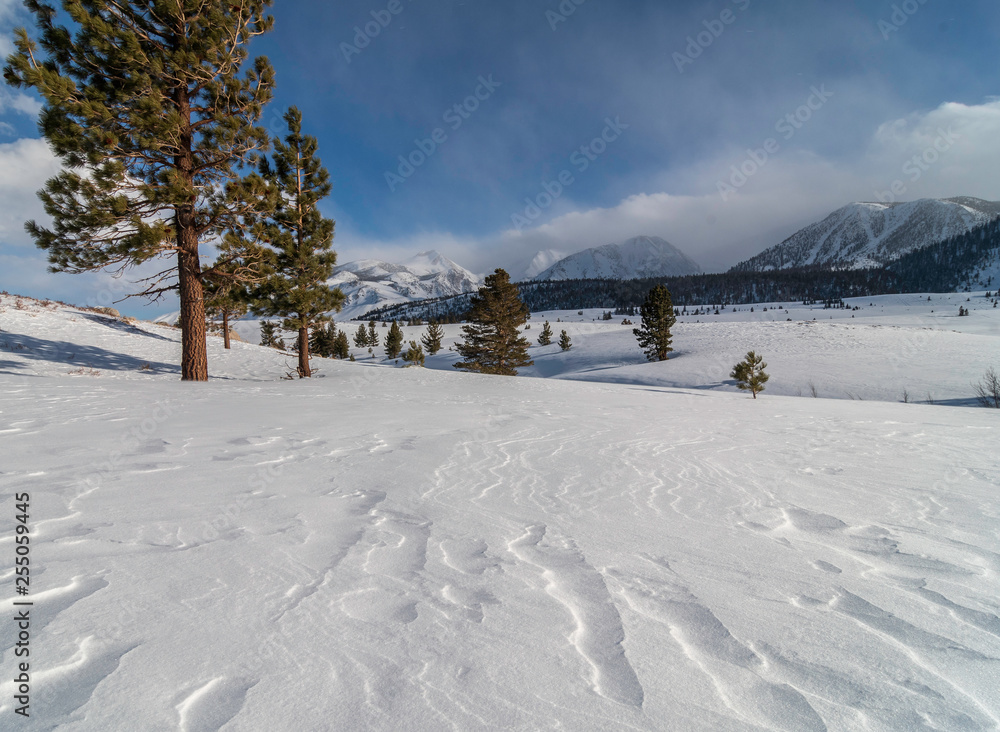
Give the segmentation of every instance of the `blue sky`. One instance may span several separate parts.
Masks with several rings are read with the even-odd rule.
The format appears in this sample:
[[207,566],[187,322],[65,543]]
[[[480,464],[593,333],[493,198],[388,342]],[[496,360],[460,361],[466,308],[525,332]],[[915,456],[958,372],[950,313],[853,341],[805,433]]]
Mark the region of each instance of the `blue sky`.
[[[993,0],[903,2],[718,0],[711,2],[584,1],[364,0],[316,3],[279,1],[274,9],[275,30],[250,48],[270,58],[277,71],[276,97],[263,122],[280,133],[284,108],[297,104],[335,183],[325,211],[338,221],[335,245],[342,262],[369,257],[402,260],[421,250],[435,249],[477,272],[504,266],[517,275],[536,251],[552,248],[566,253],[642,234],[664,236],[709,270],[723,270],[852,200],[872,200],[899,179],[906,185],[902,199],[964,195],[1000,200],[1000,105],[997,101],[996,49],[1000,46],[1000,6]],[[33,194],[55,167],[34,129],[37,102],[5,88],[0,107],[0,289],[83,301],[108,284],[106,278],[46,274],[44,258],[21,231],[24,219],[42,215]],[[29,20],[12,0],[0,0],[0,51],[10,52],[10,29]],[[945,133],[948,147],[916,178],[903,172],[907,161],[933,147]],[[400,155],[420,163],[400,171]]]

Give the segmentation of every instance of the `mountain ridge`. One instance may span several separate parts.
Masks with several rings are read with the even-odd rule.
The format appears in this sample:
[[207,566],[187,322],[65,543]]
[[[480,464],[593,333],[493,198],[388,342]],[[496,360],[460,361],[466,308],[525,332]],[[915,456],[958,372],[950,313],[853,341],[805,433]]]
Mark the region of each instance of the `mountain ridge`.
[[920,199],[909,202],[886,203],[876,202],[854,202],[836,210],[823,219],[805,227],[783,241],[734,266],[732,271],[764,271],[816,265],[827,267],[856,268],[885,265],[909,253],[967,232],[1000,216],[1000,203],[966,196],[943,199]]

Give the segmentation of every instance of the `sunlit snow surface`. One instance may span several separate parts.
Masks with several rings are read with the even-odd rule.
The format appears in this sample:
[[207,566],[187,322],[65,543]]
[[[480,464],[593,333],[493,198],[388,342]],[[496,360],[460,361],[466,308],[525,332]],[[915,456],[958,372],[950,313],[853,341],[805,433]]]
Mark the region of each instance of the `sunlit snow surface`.
[[[428,361],[435,369],[398,369],[382,364],[319,361],[320,379],[280,380],[295,362],[275,351],[210,339],[210,384],[179,383],[177,330],[110,320],[93,314],[0,298],[1,593],[0,729],[85,730],[567,729],[572,730],[974,730],[1000,727],[1000,459],[996,450],[1000,412],[941,403],[970,403],[971,382],[1000,360],[1000,315],[980,295],[969,318],[952,317],[966,295],[867,299],[865,313],[794,310],[765,322],[762,312],[683,318],[675,330],[675,360],[646,365],[625,325],[592,321],[600,312],[546,314],[556,331],[568,329],[574,349],[532,347],[537,378],[482,377],[454,372],[448,350]],[[27,725],[13,715],[14,492],[31,493],[32,719]],[[736,391],[726,376],[739,355],[755,346],[771,365],[772,383],[758,401]],[[918,402],[931,390],[936,405],[899,403],[904,386]]]

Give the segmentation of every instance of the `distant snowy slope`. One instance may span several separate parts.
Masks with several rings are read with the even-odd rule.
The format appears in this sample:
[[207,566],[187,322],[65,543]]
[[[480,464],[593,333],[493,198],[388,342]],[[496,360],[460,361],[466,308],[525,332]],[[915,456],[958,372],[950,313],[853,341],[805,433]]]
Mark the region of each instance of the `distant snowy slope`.
[[806,227],[781,243],[737,265],[733,269],[745,271],[762,271],[809,265],[857,267],[873,266],[891,261],[906,253],[960,234],[1000,216],[1000,202],[990,202],[968,196],[946,199],[922,199],[912,202],[890,203],[854,203],[837,210],[823,220]]
[[653,236],[638,236],[619,244],[610,244],[582,251],[564,258],[536,276],[536,280],[558,280],[600,278],[613,279],[628,279],[664,276],[678,276],[701,273],[700,267],[682,252],[664,239]]
[[473,291],[482,285],[483,278],[467,270],[435,251],[426,251],[404,262],[396,264],[378,260],[361,260],[338,266],[328,284],[338,287],[347,295],[344,309],[336,317],[341,320],[349,320],[381,306],[431,298],[446,297]]

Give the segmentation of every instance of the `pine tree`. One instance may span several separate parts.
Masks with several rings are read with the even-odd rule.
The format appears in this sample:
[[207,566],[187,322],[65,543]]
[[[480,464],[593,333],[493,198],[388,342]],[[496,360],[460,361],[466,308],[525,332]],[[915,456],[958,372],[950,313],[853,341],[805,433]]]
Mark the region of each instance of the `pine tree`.
[[469,324],[463,326],[464,342],[457,345],[457,349],[465,361],[453,365],[457,368],[487,374],[516,375],[518,368],[533,365],[527,354],[529,343],[517,330],[527,321],[528,309],[520,299],[517,287],[510,282],[508,274],[502,269],[498,269],[486,278],[485,286],[470,298]]
[[266,58],[255,58],[252,69],[243,70],[249,41],[271,29],[273,18],[264,14],[272,0],[249,0],[238,4],[217,0],[188,3],[113,2],[98,0],[62,3],[73,26],[59,26],[56,9],[40,0],[25,0],[41,34],[33,40],[23,28],[16,30],[16,52],[9,56],[3,75],[12,86],[35,88],[45,101],[39,120],[41,132],[64,168],[38,193],[52,221],[51,229],[30,220],[25,226],[37,245],[47,251],[52,271],[78,273],[108,268],[119,273],[155,258],[176,254],[176,263],[143,283],[136,294],[156,299],[171,290],[179,291],[182,340],[181,377],[185,380],[208,380],[204,283],[209,273],[202,269],[199,245],[228,231],[251,227],[272,202],[258,176],[242,177],[242,169],[270,146],[267,131],[255,125],[272,94],[274,73]]
[[662,361],[667,360],[669,352],[673,350],[671,346],[672,339],[670,330],[676,321],[670,294],[665,285],[656,285],[648,294],[640,309],[642,319],[641,326],[632,330],[649,361]]
[[308,341],[310,353],[323,358],[334,358],[334,345],[337,333],[335,325],[332,320],[327,323],[316,323],[311,329],[311,334]]
[[559,341],[559,345],[563,351],[568,351],[572,346],[571,340],[566,331],[562,329]]
[[[252,266],[248,266],[238,255],[230,258],[224,250],[211,269],[216,275],[204,282],[205,313],[211,328],[221,330],[223,336],[225,349],[231,349],[230,326],[231,321],[237,320],[247,313],[250,305],[250,298],[246,282],[256,280],[256,275]],[[249,269],[251,274],[244,274],[243,269]]]
[[442,347],[442,340],[444,333],[443,328],[435,322],[428,325],[426,333],[422,336],[421,341],[423,345],[432,356],[440,351]]
[[359,326],[354,338],[354,343],[357,348],[368,348],[369,344],[369,339],[367,330],[363,324]]
[[261,340],[260,345],[273,348],[284,351],[285,349],[285,344],[279,333],[279,327],[276,322],[264,320],[260,322],[260,328]]
[[343,360],[350,358],[350,346],[347,334],[345,331],[341,330],[337,334],[333,342],[331,350],[333,357]]
[[425,356],[422,347],[415,341],[410,341],[408,350],[404,352],[402,357],[404,361],[414,366],[424,366],[425,362]]
[[265,158],[261,166],[262,176],[280,192],[280,203],[270,219],[269,232],[273,249],[273,272],[258,290],[256,310],[265,315],[283,317],[285,329],[298,332],[298,373],[301,379],[310,376],[308,333],[312,326],[329,320],[327,313],[342,308],[344,296],[340,290],[326,285],[336,262],[336,253],[331,250],[335,222],[322,216],[317,205],[331,190],[328,173],[316,155],[318,146],[315,138],[301,133],[301,113],[293,106],[284,116],[289,132],[284,140],[274,139],[273,167]]
[[403,340],[403,334],[397,322],[393,321],[385,340],[385,353],[389,359],[394,359],[398,357],[401,351]]
[[376,329],[376,321],[370,320],[368,326],[368,335],[370,354],[373,349],[379,347],[379,335]]
[[765,389],[765,384],[769,379],[769,375],[763,370],[768,366],[763,361],[762,356],[756,355],[754,351],[750,351],[742,362],[735,365],[730,375],[737,381],[738,389],[751,391],[754,399],[756,399],[756,395]]
[[545,321],[542,332],[540,334],[537,340],[540,345],[547,346],[551,344],[552,342],[553,331],[548,321]]

